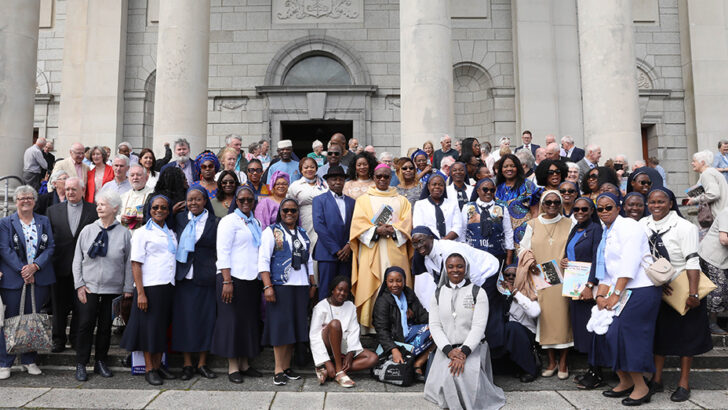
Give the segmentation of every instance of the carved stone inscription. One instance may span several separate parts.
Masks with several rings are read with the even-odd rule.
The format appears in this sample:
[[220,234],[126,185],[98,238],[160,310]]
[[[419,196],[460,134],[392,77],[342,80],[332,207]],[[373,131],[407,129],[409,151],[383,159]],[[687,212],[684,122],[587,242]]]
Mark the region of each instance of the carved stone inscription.
[[273,22],[278,24],[327,23],[338,23],[363,22],[363,0],[273,0]]

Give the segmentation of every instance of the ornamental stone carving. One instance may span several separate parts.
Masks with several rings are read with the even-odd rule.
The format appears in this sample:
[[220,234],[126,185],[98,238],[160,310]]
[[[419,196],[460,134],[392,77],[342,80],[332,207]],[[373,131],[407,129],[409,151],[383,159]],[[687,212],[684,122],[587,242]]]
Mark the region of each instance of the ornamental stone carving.
[[652,81],[648,74],[640,68],[637,68],[637,81],[638,89],[642,90],[645,89],[652,89],[653,87]]
[[273,21],[280,24],[323,23],[335,23],[358,22],[363,21],[363,0],[274,0],[273,9]]
[[387,95],[385,98],[385,103],[386,109],[391,110],[399,110],[401,107],[401,102],[400,95]]
[[214,111],[245,111],[248,101],[248,97],[216,97],[214,100]]

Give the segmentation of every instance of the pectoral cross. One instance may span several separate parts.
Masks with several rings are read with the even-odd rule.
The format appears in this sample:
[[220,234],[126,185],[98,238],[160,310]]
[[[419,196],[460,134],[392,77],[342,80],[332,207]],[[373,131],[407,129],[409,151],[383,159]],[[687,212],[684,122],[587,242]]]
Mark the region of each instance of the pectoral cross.
[[554,241],[554,239],[553,238],[549,238],[548,243],[549,241],[549,246],[552,246]]

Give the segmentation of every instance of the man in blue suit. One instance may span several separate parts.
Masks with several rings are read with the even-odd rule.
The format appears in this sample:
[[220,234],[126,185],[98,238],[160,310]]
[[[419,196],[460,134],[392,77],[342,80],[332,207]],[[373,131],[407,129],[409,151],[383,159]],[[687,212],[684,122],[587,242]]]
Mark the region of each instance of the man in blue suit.
[[315,197],[312,204],[313,225],[318,237],[313,254],[313,259],[318,261],[319,280],[318,280],[319,300],[325,299],[328,295],[330,281],[337,275],[351,276],[351,250],[349,242],[350,228],[354,210],[355,200],[342,194],[346,176],[344,169],[340,166],[336,165],[330,167],[328,171],[324,176],[331,191]]
[[529,130],[525,130],[522,134],[522,140],[523,144],[515,149],[514,153],[522,149],[529,149],[536,158],[536,150],[541,147],[536,144],[532,144],[532,134]]

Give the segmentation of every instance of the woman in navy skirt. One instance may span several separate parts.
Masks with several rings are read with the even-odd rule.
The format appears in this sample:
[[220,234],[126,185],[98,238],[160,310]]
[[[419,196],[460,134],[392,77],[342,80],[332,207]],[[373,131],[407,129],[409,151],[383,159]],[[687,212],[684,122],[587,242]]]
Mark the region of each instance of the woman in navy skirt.
[[642,261],[650,252],[647,237],[639,222],[620,216],[619,200],[614,194],[606,192],[599,195],[596,202],[598,216],[604,224],[604,231],[597,252],[595,277],[600,282],[595,298],[599,310],[614,310],[630,295],[619,316],[614,316],[604,338],[605,347],[595,343],[591,349],[596,352],[602,351],[596,361],[614,368],[619,378],[619,384],[612,389],[602,392],[605,397],[624,397],[622,405],[634,406],[649,402],[652,393],[643,379],[642,372],[654,372],[653,345],[656,321],[660,303],[662,290],[654,286],[645,272]]
[[173,374],[161,366],[162,353],[167,350],[167,330],[171,322],[174,291],[177,241],[173,233],[164,222],[173,208],[169,200],[165,195],[156,195],[150,201],[150,211],[151,217],[143,228],[137,229],[132,236],[131,249],[132,272],[134,279],[135,287],[130,318],[123,335],[120,346],[128,351],[143,351],[146,369],[145,378],[150,385],[162,385],[164,379],[176,379]]
[[262,377],[261,373],[250,366],[248,360],[260,354],[260,334],[259,323],[262,286],[258,276],[257,261],[261,238],[261,223],[254,217],[255,193],[247,184],[237,188],[234,198],[234,211],[221,219],[217,235],[217,267],[220,272],[217,276],[216,298],[217,302],[217,316],[213,333],[211,353],[228,358],[228,379],[234,383],[243,383],[243,375],[251,377]]
[[285,199],[280,204],[276,223],[265,229],[262,234],[258,262],[258,269],[262,280],[266,303],[266,315],[262,343],[266,345],[272,345],[274,349],[275,365],[274,385],[285,385],[288,380],[301,379],[290,367],[294,344],[309,341],[307,316],[309,300],[315,296],[316,288],[313,273],[313,263],[310,257],[310,242],[304,230],[298,226],[299,214],[299,205],[294,199]]
[[215,289],[216,263],[216,244],[218,220],[210,203],[206,189],[198,184],[188,188],[186,196],[186,210],[175,215],[175,229],[179,243],[176,254],[176,283],[172,322],[172,350],[183,352],[183,366],[181,380],[189,380],[196,374],[192,361],[192,352],[199,352],[199,361],[195,369],[204,377],[211,379],[216,377],[215,373],[206,366],[207,353],[210,349],[216,314]]
[[[572,206],[572,214],[577,223],[572,229],[568,238],[565,257],[561,262],[561,268],[565,269],[568,261],[592,263],[588,280],[578,299],[570,301],[570,312],[574,342],[574,348],[581,353],[589,354],[591,350],[593,335],[585,329],[591,315],[591,310],[594,305],[593,291],[599,283],[595,276],[596,260],[596,254],[602,235],[602,227],[596,218],[593,200],[585,197],[579,197]],[[603,385],[601,370],[598,366],[590,366],[586,374],[577,376],[578,387],[584,389],[592,389]]]
[[[698,253],[699,235],[697,226],[684,219],[677,208],[674,194],[666,188],[658,187],[652,189],[646,197],[650,215],[642,219],[641,223],[645,229],[653,254],[667,258],[675,269],[675,277],[686,271],[689,284],[689,296],[686,302],[687,313],[683,316],[665,302],[661,302],[656,327],[654,347],[656,371],[652,381],[653,391],[663,391],[662,374],[666,355],[680,356],[681,374],[677,389],[672,393],[670,399],[675,402],[687,401],[690,397],[689,376],[693,356],[705,353],[713,349],[706,300],[700,300],[697,294],[700,277],[700,267]],[[662,287],[665,294],[671,294],[672,288],[667,284]]]

